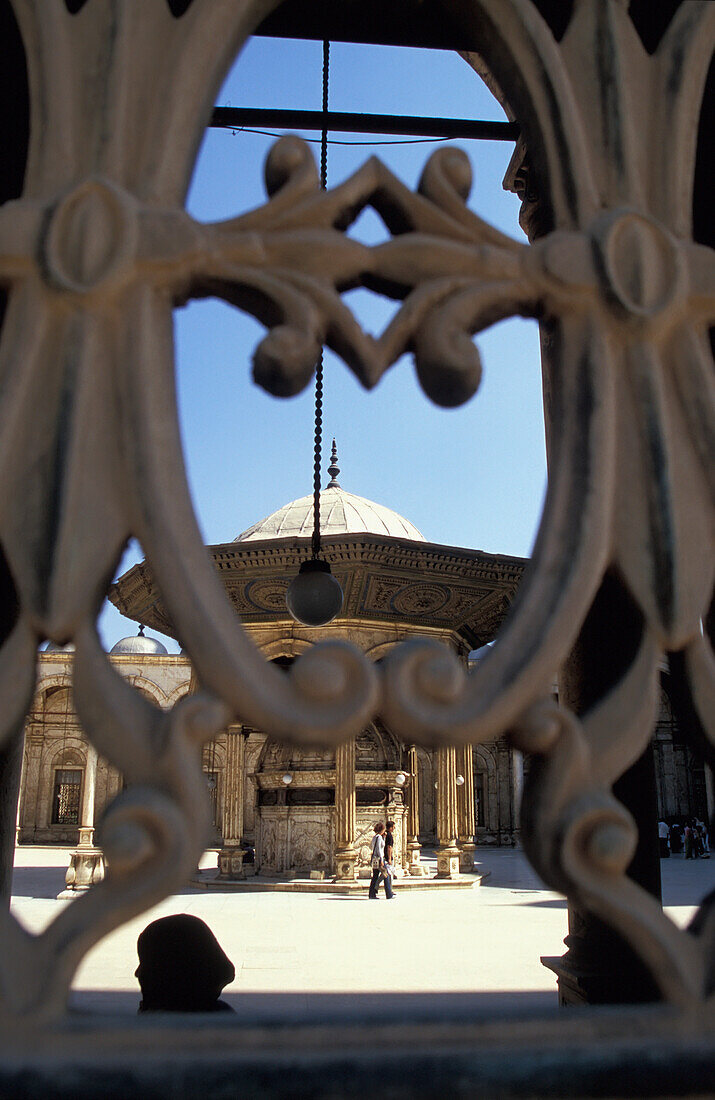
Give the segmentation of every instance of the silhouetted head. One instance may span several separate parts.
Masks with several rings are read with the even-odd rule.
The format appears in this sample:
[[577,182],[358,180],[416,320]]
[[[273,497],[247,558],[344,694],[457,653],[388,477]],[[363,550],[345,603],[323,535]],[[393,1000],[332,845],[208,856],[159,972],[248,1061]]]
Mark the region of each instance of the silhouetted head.
[[142,1000],[139,1011],[176,1011],[180,1012],[213,1011],[227,1006],[217,1001],[223,989],[235,977],[235,968],[222,949],[209,927],[197,917],[185,914],[177,914],[158,919],[147,926],[140,935],[137,942],[139,965],[135,973],[142,991]]

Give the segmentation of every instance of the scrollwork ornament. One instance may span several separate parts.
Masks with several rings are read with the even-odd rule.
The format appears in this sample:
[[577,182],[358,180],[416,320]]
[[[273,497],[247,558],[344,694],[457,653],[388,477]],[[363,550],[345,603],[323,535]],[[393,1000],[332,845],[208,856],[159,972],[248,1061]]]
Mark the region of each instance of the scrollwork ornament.
[[[462,744],[518,728],[543,756],[539,783],[556,795],[551,841],[531,858],[624,933],[653,925],[641,899],[626,914],[618,901],[630,825],[608,800],[608,788],[647,740],[654,713],[635,704],[634,682],[652,685],[659,652],[683,653],[698,714],[710,697],[706,679],[713,658],[699,626],[713,592],[714,381],[706,330],[715,313],[715,263],[711,252],[691,240],[690,210],[698,112],[715,36],[715,4],[681,4],[653,56],[646,53],[621,2],[581,0],[559,44],[530,0],[449,0],[450,18],[465,21],[522,125],[549,231],[534,246],[517,245],[466,206],[472,176],[463,153],[441,149],[429,160],[415,195],[374,158],[334,189],[322,193],[308,147],[293,136],[279,140],[266,163],[266,205],[213,226],[196,223],[182,207],[198,144],[225,72],[240,44],[278,0],[196,0],[176,19],[165,0],[121,4],[91,0],[72,15],[62,0],[12,0],[27,54],[31,110],[30,147],[22,197],[0,208],[0,284],[9,294],[0,345],[0,544],[17,593],[18,620],[0,652],[0,686],[6,686],[0,740],[16,736],[33,687],[37,640],[75,641],[75,700],[88,737],[144,793],[128,795],[107,820],[110,874],[36,941],[3,918],[10,948],[0,960],[0,982],[7,1011],[58,1012],[73,967],[97,935],[176,886],[151,855],[165,844],[158,816],[176,823],[181,874],[200,844],[198,743],[232,716],[283,740],[335,744],[355,734],[379,711],[405,743]],[[319,346],[331,346],[368,388],[406,351],[413,352],[419,381],[433,401],[456,406],[476,393],[483,368],[472,336],[504,317],[534,316],[550,325],[551,477],[532,563],[501,638],[470,678],[443,651],[421,645],[395,650],[382,675],[352,646],[319,647],[287,676],[263,661],[242,630],[204,551],[187,489],[176,410],[172,321],[174,303],[216,294],[255,315],[269,330],[254,356],[254,378],[273,394],[293,394],[308,383]],[[205,694],[163,718],[113,673],[93,627],[107,586],[130,536],[138,538]],[[644,619],[643,643],[622,688],[580,723],[530,712],[570,650],[607,568],[616,570]],[[660,925],[648,964],[662,969],[664,994],[680,1002],[700,995],[686,947],[684,970]],[[340,295],[360,284],[401,303],[387,329],[375,338],[364,333]],[[391,240],[369,249],[345,232],[368,205],[384,220]],[[17,967],[34,954],[35,987],[16,988]],[[537,818],[546,814],[541,792],[533,798]],[[134,888],[123,870],[143,867]]]

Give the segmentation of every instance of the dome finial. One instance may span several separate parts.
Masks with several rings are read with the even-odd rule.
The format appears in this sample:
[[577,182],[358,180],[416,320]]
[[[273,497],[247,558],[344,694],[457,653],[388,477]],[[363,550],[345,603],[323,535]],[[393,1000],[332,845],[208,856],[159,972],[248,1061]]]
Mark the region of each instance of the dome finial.
[[140,625],[139,623],[138,636],[140,637],[144,637],[144,625],[142,622]]
[[337,477],[340,472],[340,469],[337,464],[338,458],[335,437],[332,441],[331,463],[328,469],[331,479],[326,488],[336,487],[340,487]]

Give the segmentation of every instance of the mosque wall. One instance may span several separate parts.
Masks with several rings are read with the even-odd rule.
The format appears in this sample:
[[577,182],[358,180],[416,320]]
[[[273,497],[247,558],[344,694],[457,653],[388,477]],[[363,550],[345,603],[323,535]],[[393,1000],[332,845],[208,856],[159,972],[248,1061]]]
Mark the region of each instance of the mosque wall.
[[[18,819],[19,843],[70,845],[77,843],[88,747],[71,702],[71,653],[40,655],[37,692],[26,725]],[[288,814],[279,806],[261,805],[260,784],[256,777],[266,763],[267,739],[261,731],[247,730],[244,772],[239,781],[243,803],[243,840],[252,846],[270,843],[276,859],[266,861],[266,869],[286,870],[286,830],[292,830],[294,848],[323,855],[319,864],[332,873],[334,806],[292,806]],[[476,836],[478,846],[509,846],[519,843],[519,802],[524,773],[529,765],[502,740],[473,747]],[[673,713],[664,676],[659,718],[654,738],[659,816],[669,820],[708,816],[708,792],[706,771],[681,737]],[[374,727],[356,746],[356,765],[365,789],[358,799],[357,839],[361,862],[367,866],[369,835],[375,819],[395,818],[397,846],[403,864],[406,858],[406,832],[402,816],[410,796],[409,783],[402,793],[375,774],[374,789],[385,789],[376,802],[370,792],[369,769],[395,770],[404,766],[400,748],[385,730]],[[191,669],[188,659],[177,654],[110,658],[117,671],[161,708],[168,708],[190,689]],[[220,845],[227,807],[226,732],[204,746],[203,761],[211,810],[212,827],[206,846]],[[436,843],[436,771],[432,752],[419,747],[417,753],[420,842],[428,847]],[[118,770],[100,757],[97,766],[95,822],[122,788],[123,780]],[[296,633],[291,637],[276,637],[275,627],[271,641],[264,637],[264,650],[273,659],[298,655],[316,640]],[[373,651],[381,655],[397,640],[393,631],[370,630]],[[314,767],[318,785],[330,788],[329,761],[301,761],[299,768]],[[275,767],[279,770],[296,766],[291,751],[278,746]],[[279,827],[277,822],[282,812],[287,821]]]

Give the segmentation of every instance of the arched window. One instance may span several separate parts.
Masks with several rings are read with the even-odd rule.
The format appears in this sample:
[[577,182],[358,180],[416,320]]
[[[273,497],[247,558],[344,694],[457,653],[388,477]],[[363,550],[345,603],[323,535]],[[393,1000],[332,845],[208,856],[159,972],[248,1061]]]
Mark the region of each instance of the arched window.
[[54,774],[51,821],[52,825],[78,826],[80,817],[82,778],[83,772],[81,768],[56,768]]
[[486,775],[485,771],[481,769],[474,772],[474,782],[475,814],[476,824],[478,828],[484,828],[486,824],[486,794],[487,790]]

